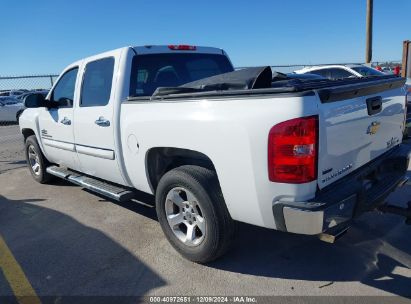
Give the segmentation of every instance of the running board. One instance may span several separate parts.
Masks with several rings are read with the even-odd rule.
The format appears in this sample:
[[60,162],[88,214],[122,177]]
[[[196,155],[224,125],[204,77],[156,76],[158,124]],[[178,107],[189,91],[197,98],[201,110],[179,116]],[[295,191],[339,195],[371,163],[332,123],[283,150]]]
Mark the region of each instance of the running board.
[[135,197],[135,193],[131,190],[106,182],[96,179],[68,169],[57,166],[51,166],[47,167],[46,171],[50,174],[76,184],[89,190],[120,202],[130,201],[129,200]]

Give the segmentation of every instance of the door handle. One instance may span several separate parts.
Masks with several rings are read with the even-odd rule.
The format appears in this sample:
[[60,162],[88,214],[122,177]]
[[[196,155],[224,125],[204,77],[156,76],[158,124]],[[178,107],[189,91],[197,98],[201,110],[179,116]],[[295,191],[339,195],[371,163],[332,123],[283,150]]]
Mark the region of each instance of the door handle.
[[110,121],[101,116],[98,118],[99,119],[95,121],[95,125],[96,124],[99,126],[106,127],[110,126]]
[[60,122],[65,125],[71,125],[71,120],[66,117],[64,117]]
[[366,101],[368,113],[369,116],[374,115],[380,113],[382,109],[382,97],[380,96],[375,96],[377,97],[369,98]]

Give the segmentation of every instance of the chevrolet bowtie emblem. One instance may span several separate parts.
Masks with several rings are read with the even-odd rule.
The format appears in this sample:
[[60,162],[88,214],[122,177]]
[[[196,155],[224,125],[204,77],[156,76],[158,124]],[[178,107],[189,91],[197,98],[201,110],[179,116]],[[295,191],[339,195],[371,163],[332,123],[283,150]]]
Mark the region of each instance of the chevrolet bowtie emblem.
[[373,135],[377,133],[380,127],[381,123],[376,121],[373,122],[369,125],[367,130],[367,134]]

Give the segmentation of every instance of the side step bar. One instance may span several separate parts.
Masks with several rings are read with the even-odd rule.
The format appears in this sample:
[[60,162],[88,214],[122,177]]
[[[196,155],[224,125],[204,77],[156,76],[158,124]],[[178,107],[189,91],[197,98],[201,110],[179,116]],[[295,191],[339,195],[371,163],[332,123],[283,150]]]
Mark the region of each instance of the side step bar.
[[129,200],[135,197],[135,193],[131,190],[120,186],[111,184],[82,174],[68,169],[57,166],[51,166],[47,167],[46,171],[50,174],[68,181],[83,187],[89,190],[97,193],[120,202],[130,201]]

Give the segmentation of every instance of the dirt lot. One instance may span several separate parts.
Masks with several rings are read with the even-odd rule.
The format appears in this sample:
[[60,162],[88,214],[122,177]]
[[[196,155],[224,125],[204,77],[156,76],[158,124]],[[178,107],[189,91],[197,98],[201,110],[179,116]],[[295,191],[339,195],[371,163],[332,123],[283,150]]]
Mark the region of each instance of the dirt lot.
[[[24,274],[21,280],[27,279],[37,296],[74,296],[78,295],[101,296],[132,296],[122,300],[126,302],[134,302],[132,297],[144,295],[230,295],[255,296],[259,295],[294,296],[353,296],[411,295],[411,226],[404,225],[403,220],[397,216],[369,213],[360,218],[343,238],[333,245],[324,243],[315,238],[288,234],[241,224],[233,249],[223,258],[206,266],[194,264],[180,257],[167,242],[157,222],[155,212],[152,208],[133,202],[121,204],[108,200],[61,181],[48,185],[41,185],[34,182],[24,164],[22,145],[17,126],[0,127],[0,236]],[[9,296],[12,304],[16,292],[6,269],[7,265],[0,253],[0,267],[5,267],[0,273],[0,296]],[[403,206],[411,195],[411,186],[405,186],[391,195],[389,201]],[[149,203],[153,200],[148,196],[139,200]],[[291,302],[296,299],[286,297],[281,302]]]
[[23,137],[20,135],[18,125],[9,124],[7,125],[2,125],[0,122],[0,173],[16,168],[25,166],[23,151]]

